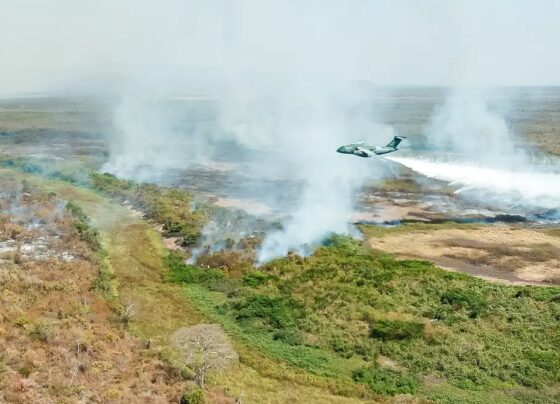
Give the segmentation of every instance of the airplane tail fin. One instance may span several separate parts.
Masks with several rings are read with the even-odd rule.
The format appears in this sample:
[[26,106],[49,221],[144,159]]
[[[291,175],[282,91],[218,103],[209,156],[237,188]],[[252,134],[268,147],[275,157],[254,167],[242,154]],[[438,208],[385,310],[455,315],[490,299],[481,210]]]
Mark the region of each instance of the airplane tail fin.
[[389,143],[388,143],[386,147],[397,149],[398,145],[402,142],[402,140],[406,138],[407,137],[401,136],[394,136],[393,140]]

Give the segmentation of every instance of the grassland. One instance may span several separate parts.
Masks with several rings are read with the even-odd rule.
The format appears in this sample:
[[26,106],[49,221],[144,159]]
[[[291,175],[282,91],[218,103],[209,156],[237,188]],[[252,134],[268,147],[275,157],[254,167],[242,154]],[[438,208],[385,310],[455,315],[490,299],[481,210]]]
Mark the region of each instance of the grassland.
[[[443,271],[426,262],[410,260],[399,261],[388,255],[375,252],[360,242],[335,235],[311,257],[304,258],[293,255],[258,268],[221,260],[219,266],[210,268],[185,265],[183,253],[166,251],[154,225],[187,200],[188,196],[139,186],[104,176],[94,192],[65,182],[34,178],[63,199],[77,201],[99,232],[111,271],[111,277],[121,305],[135,305],[137,313],[127,326],[133,335],[152,342],[153,349],[179,374],[181,366],[168,343],[170,334],[181,327],[202,323],[219,323],[232,340],[241,360],[240,365],[212,377],[206,397],[242,397],[249,402],[285,402],[297,395],[308,402],[379,401],[402,400],[448,402],[554,402],[559,399],[557,387],[560,367],[558,321],[560,317],[560,288],[515,287],[489,283],[464,275]],[[104,198],[101,194],[123,201],[123,193],[151,203],[143,206],[159,206],[150,223],[131,216],[129,210]],[[199,224],[191,217],[171,216],[190,230]],[[474,229],[477,225],[450,225],[457,227]],[[401,228],[392,228],[391,233],[407,232]],[[370,236],[381,230],[371,227]],[[429,225],[413,224],[414,229]]]
[[184,282],[187,295],[206,315],[219,322],[236,339],[309,374],[336,379],[342,392],[349,383],[358,383],[381,395],[412,394],[443,402],[459,402],[472,391],[490,401],[492,397],[504,402],[522,402],[534,394],[551,403],[559,397],[554,389],[547,398],[541,390],[558,382],[560,364],[557,349],[559,335],[557,329],[560,289],[511,287],[484,282],[464,275],[446,272],[420,261],[397,261],[389,256],[373,253],[357,241],[334,236],[329,244],[308,258],[287,258],[273,262],[238,279],[233,279],[221,272],[188,267],[175,259],[171,264],[174,282]]
[[[243,363],[268,376],[283,379],[290,373],[304,371],[297,379],[317,387],[327,387],[338,394],[371,397],[411,394],[444,402],[457,402],[469,391],[474,391],[482,397],[496,397],[503,401],[522,401],[544,387],[557,383],[559,359],[555,352],[559,335],[554,327],[560,309],[557,303],[560,289],[520,288],[492,284],[459,274],[447,273],[423,261],[399,261],[387,255],[373,252],[360,243],[347,238],[333,237],[329,244],[308,258],[293,256],[273,262],[261,268],[247,268],[243,271],[233,270],[237,263],[223,261],[214,269],[186,265],[180,253],[167,255],[166,263],[170,270],[170,281],[184,285],[184,292],[190,302],[208,319],[221,324],[238,345]],[[408,225],[416,231],[438,228],[477,229],[479,225],[451,224],[429,225],[419,223]],[[281,371],[273,371],[263,364],[263,357],[275,361],[285,364]],[[388,230],[369,227],[369,232],[407,233],[412,229],[399,227]],[[556,392],[553,388],[548,394],[551,401]]]

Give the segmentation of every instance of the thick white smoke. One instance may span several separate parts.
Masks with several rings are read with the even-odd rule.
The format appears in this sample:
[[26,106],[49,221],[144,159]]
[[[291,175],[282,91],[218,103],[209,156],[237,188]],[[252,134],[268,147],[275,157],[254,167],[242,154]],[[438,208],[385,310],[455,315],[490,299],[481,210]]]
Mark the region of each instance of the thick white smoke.
[[248,121],[236,126],[240,140],[253,133],[248,139],[262,139],[257,145],[261,149],[260,159],[256,166],[259,172],[281,175],[285,178],[298,180],[303,184],[300,201],[289,201],[285,209],[289,216],[282,230],[268,235],[257,258],[261,262],[283,255],[291,249],[301,254],[309,253],[312,247],[331,232],[347,233],[351,231],[349,220],[353,207],[353,194],[366,178],[382,177],[384,168],[382,164],[335,153],[337,148],[355,137],[365,136],[370,142],[387,141],[392,133],[392,128],[372,121],[366,117],[350,113],[352,101],[360,97],[353,93],[345,94],[323,84],[306,82],[294,84],[277,92],[271,104],[264,109],[264,116],[255,115],[256,106],[253,102]]
[[192,163],[198,163],[212,158],[215,142],[224,139],[224,134],[217,129],[211,109],[205,108],[201,117],[188,111],[188,106],[192,104],[192,99],[182,100],[172,99],[168,97],[126,96],[115,108],[113,119],[114,127],[111,139],[111,152],[109,160],[102,169],[122,177],[142,181],[156,181],[170,169],[183,168]]
[[302,254],[307,253],[330,232],[347,233],[351,231],[349,219],[353,211],[353,195],[365,179],[384,175],[385,166],[375,161],[337,154],[336,149],[341,145],[361,137],[375,144],[387,143],[393,134],[391,127],[378,123],[370,116],[354,109],[361,109],[372,100],[351,86],[340,86],[339,82],[329,84],[309,78],[303,81],[297,79],[284,80],[281,87],[256,88],[241,82],[234,82],[228,92],[204,107],[217,111],[210,123],[203,119],[198,125],[182,122],[169,105],[191,104],[193,100],[149,100],[126,99],[116,111],[115,122],[117,132],[111,158],[103,169],[124,177],[140,180],[157,180],[166,169],[188,167],[191,163],[211,160],[219,141],[233,141],[252,152],[252,160],[243,167],[248,170],[243,175],[258,181],[287,180],[301,185],[299,197],[295,200],[282,198],[282,189],[272,190],[268,198],[275,197],[283,202],[278,207],[288,217],[282,229],[267,236],[257,259],[262,262],[294,250]]
[[505,120],[498,112],[492,110],[489,105],[489,92],[479,89],[454,89],[445,101],[444,105],[436,110],[426,133],[429,143],[434,150],[457,154],[459,158],[465,158],[472,162],[499,167],[520,165],[526,163],[525,153],[516,147],[516,140]]

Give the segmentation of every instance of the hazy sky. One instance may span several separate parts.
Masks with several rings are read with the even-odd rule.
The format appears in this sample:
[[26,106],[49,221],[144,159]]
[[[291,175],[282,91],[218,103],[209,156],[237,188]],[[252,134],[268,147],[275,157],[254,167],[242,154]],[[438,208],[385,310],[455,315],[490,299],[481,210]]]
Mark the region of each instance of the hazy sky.
[[124,0],[0,0],[0,94],[63,89],[122,89],[147,79],[171,88],[189,78],[210,74],[217,76],[236,74],[274,76],[318,76],[366,80],[382,85],[403,84],[434,85],[533,85],[560,84],[560,0],[461,1],[443,0],[315,0],[299,1],[235,0],[168,1]]

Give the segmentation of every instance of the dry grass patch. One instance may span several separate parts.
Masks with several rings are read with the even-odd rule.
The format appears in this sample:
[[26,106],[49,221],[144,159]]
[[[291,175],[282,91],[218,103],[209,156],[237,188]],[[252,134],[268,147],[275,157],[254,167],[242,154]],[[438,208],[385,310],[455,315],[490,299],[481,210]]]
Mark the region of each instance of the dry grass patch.
[[435,225],[423,224],[411,226],[400,226],[389,229],[377,228],[373,226],[361,226],[372,248],[396,254],[401,257],[411,258],[428,259],[443,267],[450,268],[473,275],[509,282],[539,282],[547,284],[560,275],[560,239],[554,235],[554,230],[543,231],[535,229],[504,225]]

